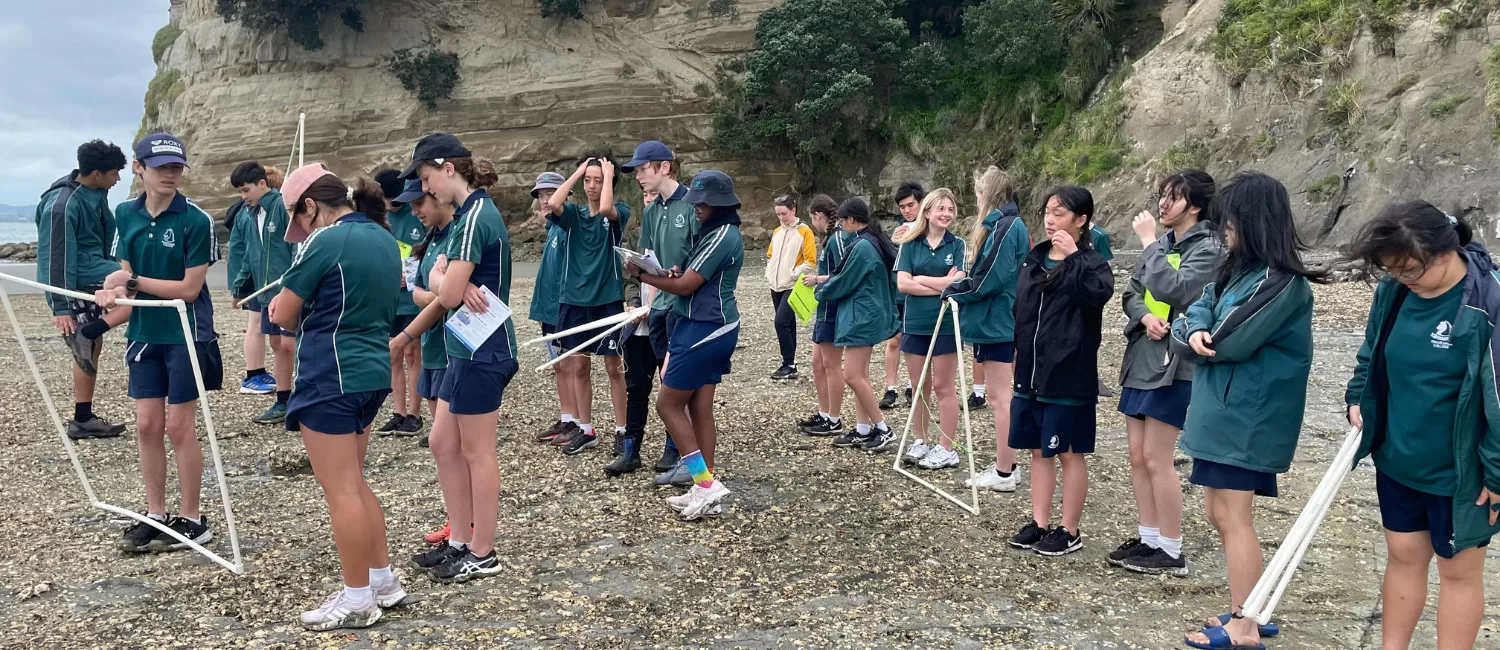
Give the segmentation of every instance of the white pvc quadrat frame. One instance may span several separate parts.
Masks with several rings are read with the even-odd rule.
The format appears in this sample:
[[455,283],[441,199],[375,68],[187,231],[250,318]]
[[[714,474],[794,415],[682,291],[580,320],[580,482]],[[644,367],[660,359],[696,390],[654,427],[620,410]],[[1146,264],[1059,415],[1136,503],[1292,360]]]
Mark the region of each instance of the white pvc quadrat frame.
[[649,307],[640,307],[612,316],[549,335],[526,341],[522,346],[529,346],[556,340],[579,333],[607,327],[604,331],[576,347],[557,356],[535,369],[535,373],[541,373],[571,356],[594,345],[606,337],[621,330],[634,320],[648,314]]
[[[12,325],[15,337],[61,440],[81,483],[90,506],[130,518],[154,527],[236,574],[243,574],[245,570],[223,467],[198,356],[195,345],[186,345],[192,366],[207,436],[216,474],[233,556],[231,562],[173,530],[164,524],[136,512],[106,503],[97,497],[80,461],[73,443],[66,434],[66,428],[43,379],[12,306],[5,282],[13,282],[58,295],[94,302],[94,296],[47,285],[0,272],[0,300]],[[186,303],[182,300],[150,300],[120,299],[119,304],[135,307],[160,308],[176,308],[186,341],[192,339],[192,329],[188,321]]]
[[[966,439],[965,454],[968,458],[971,496],[971,503],[967,503],[902,467],[903,451],[912,428],[917,409],[911,409],[899,443],[896,449],[892,468],[897,472],[950,501],[972,515],[979,515],[977,477],[974,459],[974,447],[968,400],[961,397],[959,401],[962,409],[962,424]],[[957,370],[958,376],[957,392],[961,396],[968,396],[970,388],[965,382],[968,375],[964,358],[958,304],[953,298],[943,300],[936,322],[941,323],[945,313],[951,313],[959,362]],[[925,384],[930,374],[932,354],[939,336],[933,335],[918,380],[914,388],[914,401],[923,399]],[[933,410],[929,404],[929,413]]]

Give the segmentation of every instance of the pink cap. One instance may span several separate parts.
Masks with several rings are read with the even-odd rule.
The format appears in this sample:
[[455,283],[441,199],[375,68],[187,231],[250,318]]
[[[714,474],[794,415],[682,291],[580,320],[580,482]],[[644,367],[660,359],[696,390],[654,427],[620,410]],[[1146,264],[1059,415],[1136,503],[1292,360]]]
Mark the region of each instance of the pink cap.
[[310,235],[297,221],[292,215],[295,207],[309,187],[316,181],[325,176],[335,175],[322,162],[313,162],[298,168],[286,176],[281,189],[283,200],[289,216],[289,224],[284,235],[285,242],[301,243]]

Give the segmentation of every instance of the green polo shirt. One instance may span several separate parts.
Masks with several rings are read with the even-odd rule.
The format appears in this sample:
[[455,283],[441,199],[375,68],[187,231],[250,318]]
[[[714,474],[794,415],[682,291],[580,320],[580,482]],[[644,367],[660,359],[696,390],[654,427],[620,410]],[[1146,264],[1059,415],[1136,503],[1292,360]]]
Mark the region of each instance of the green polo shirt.
[[[395,237],[403,264],[410,258],[412,249],[425,239],[427,230],[418,217],[413,214],[409,205],[403,205],[398,209],[387,214],[391,234]],[[401,290],[397,297],[397,315],[418,315],[421,310],[417,307],[409,290]]]
[[[896,272],[905,272],[915,276],[945,277],[954,268],[965,272],[966,245],[964,240],[955,236],[950,232],[945,232],[943,238],[937,247],[930,246],[926,237],[902,244],[898,251],[895,267]],[[901,329],[904,333],[922,336],[933,336],[935,324],[938,334],[949,335],[953,333],[951,316],[945,316],[942,323],[937,323],[941,302],[938,296],[918,296],[902,294],[904,301],[904,316]]]
[[[186,269],[210,264],[219,258],[214,219],[179,192],[167,209],[153,218],[146,210],[144,193],[135,200],[120,204],[116,214],[117,228],[111,254],[129,265],[133,273],[141,277],[175,281],[184,279]],[[185,340],[178,315],[175,310],[164,308],[138,308],[132,310],[126,335],[130,341],[152,344],[185,344]],[[187,315],[191,327],[196,331],[197,309],[188,309]],[[158,300],[162,298],[141,291],[134,297],[144,300]]]
[[679,297],[672,305],[673,312],[685,319],[723,324],[738,322],[740,317],[735,296],[739,274],[744,261],[744,246],[739,226],[725,223],[702,235],[695,244],[685,270],[695,271],[706,280],[691,296]]
[[[444,325],[440,322],[421,334],[422,368],[427,369],[445,369],[448,364]],[[446,254],[450,242],[449,235],[452,231],[453,221],[447,227],[435,230],[419,265],[417,284],[420,288],[430,291],[428,284],[428,278],[440,254]]]
[[315,388],[321,392],[355,393],[389,389],[389,334],[396,307],[396,294],[391,288],[402,272],[398,248],[391,234],[363,213],[353,212],[309,235],[282,278],[282,288],[304,299],[298,325],[297,354],[293,391]]
[[1093,225],[1090,230],[1091,246],[1107,261],[1113,259],[1113,255],[1109,236],[1103,229]]
[[[684,268],[692,251],[693,236],[697,233],[699,225],[692,206],[683,200],[688,190],[687,185],[680,185],[670,198],[661,196],[644,210],[642,234],[640,244],[641,250],[652,250],[663,268],[670,269],[674,267]],[[666,291],[658,291],[651,307],[657,310],[670,309],[676,297]]]
[[1464,283],[1460,282],[1440,296],[1428,300],[1410,293],[1401,306],[1384,349],[1389,386],[1387,433],[1384,443],[1372,453],[1379,470],[1406,486],[1419,491],[1440,496],[1453,496],[1457,481],[1452,430],[1467,370],[1467,362],[1463,350],[1452,344],[1453,324],[1462,305]]
[[[470,262],[476,265],[468,280],[471,285],[488,287],[505,304],[510,305],[512,254],[507,230],[502,215],[484,190],[475,190],[455,214],[446,254],[449,260]],[[445,330],[446,349],[450,357],[483,362],[497,362],[513,359],[516,346],[513,316],[476,350],[470,351],[458,337]],[[450,319],[457,310],[450,310]]]
[[[587,206],[574,203],[565,203],[560,215],[549,215],[548,220],[566,232],[562,245],[561,276],[559,282],[561,303],[580,306],[594,306],[623,302],[623,280],[618,256],[612,251],[615,241],[612,221],[602,216],[591,215]],[[621,217],[628,220],[628,211]],[[618,226],[623,229],[623,219]]]

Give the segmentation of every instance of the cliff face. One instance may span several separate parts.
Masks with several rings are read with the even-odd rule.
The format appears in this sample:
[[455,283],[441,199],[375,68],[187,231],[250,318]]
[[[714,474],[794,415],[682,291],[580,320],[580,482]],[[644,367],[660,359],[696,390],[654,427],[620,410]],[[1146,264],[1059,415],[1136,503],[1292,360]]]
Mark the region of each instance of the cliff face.
[[[174,100],[162,104],[156,124],[185,138],[194,164],[183,191],[215,211],[229,203],[234,193],[226,181],[234,165],[250,159],[283,166],[288,161],[299,112],[307,113],[306,159],[324,161],[345,179],[383,167],[404,167],[417,138],[434,131],[455,132],[471,150],[494,161],[502,179],[492,192],[508,217],[520,216],[530,201],[527,192],[537,173],[550,169],[570,173],[573,159],[586,151],[606,148],[623,158],[641,141],[658,138],[674,148],[688,173],[715,167],[733,174],[748,210],[769,213],[769,201],[789,177],[781,170],[717,159],[710,148],[711,120],[707,100],[693,89],[711,86],[715,64],[752,46],[756,17],[777,0],[740,0],[738,18],[714,18],[707,9],[708,0],[597,0],[580,20],[543,19],[536,0],[372,0],[365,4],[363,33],[347,30],[334,17],[324,22],[322,51],[306,51],[279,34],[258,34],[220,19],[213,0],[173,0],[171,21],[184,31],[161,59],[161,71],[178,70],[184,90]],[[384,66],[394,49],[430,47],[459,54],[461,79],[451,98],[429,112]]]

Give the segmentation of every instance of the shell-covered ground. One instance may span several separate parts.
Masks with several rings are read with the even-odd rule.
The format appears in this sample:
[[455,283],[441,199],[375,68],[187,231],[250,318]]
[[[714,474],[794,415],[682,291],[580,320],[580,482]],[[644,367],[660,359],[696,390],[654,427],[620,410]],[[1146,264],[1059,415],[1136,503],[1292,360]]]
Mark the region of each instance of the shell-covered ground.
[[[646,470],[615,480],[604,475],[608,444],[573,458],[531,440],[557,416],[548,377],[529,372],[546,357],[530,348],[503,402],[498,447],[504,481],[497,546],[506,570],[499,576],[458,586],[439,585],[396,563],[412,599],[370,630],[308,633],[295,620],[338,585],[338,567],[319,485],[309,473],[286,474],[302,453],[297,435],[249,422],[271,399],[221,391],[210,398],[248,573],[236,576],[192,552],[124,557],[112,547],[126,521],[89,506],[7,324],[0,360],[0,648],[225,647],[460,647],[1174,648],[1198,620],[1229,608],[1222,551],[1201,509],[1201,489],[1186,485],[1185,551],[1194,569],[1188,578],[1138,576],[1107,566],[1103,556],[1135,531],[1122,421],[1109,398],[1099,405],[1099,451],[1091,459],[1084,550],[1055,560],[1012,550],[1003,542],[1030,515],[1026,480],[1015,494],[980,494],[981,514],[973,517],[891,470],[889,457],[839,449],[796,432],[791,424],[813,408],[803,331],[801,381],[773,383],[777,354],[766,287],[758,267],[744,270],[739,291],[744,330],[732,373],[718,391],[719,474],[733,491],[723,518],[684,524],[671,515],[648,467],[664,437],[653,415]],[[1284,631],[1271,648],[1379,648],[1379,590],[1384,556],[1371,466],[1352,473],[1276,614]],[[1297,463],[1282,479],[1282,498],[1257,501],[1257,524],[1268,559],[1320,479],[1346,430],[1341,414],[1342,393],[1362,332],[1370,294],[1365,284],[1348,283],[1316,288],[1316,358]],[[367,478],[384,504],[394,557],[403,560],[444,517],[431,457],[411,438],[376,438],[371,442]],[[138,510],[144,501],[133,438],[80,442],[78,452],[101,499]],[[58,405],[69,405],[68,357],[38,296],[15,297],[18,317]],[[95,410],[115,420],[131,417],[118,333],[109,334]],[[244,320],[219,294],[216,305],[227,372],[237,380]],[[1488,614],[1477,646],[1500,647],[1500,578],[1488,571]],[[1101,374],[1113,380],[1122,351],[1118,301],[1110,306]],[[215,550],[230,555],[211,463],[205,473],[205,509],[216,525]],[[1434,648],[1435,573],[1415,648]],[[987,410],[973,420],[980,468],[992,461]],[[596,367],[595,424],[613,426],[602,369]],[[965,469],[932,473],[929,480],[961,494]],[[529,302],[530,279],[517,279],[512,302]],[[537,335],[534,323],[519,325],[522,339]]]

